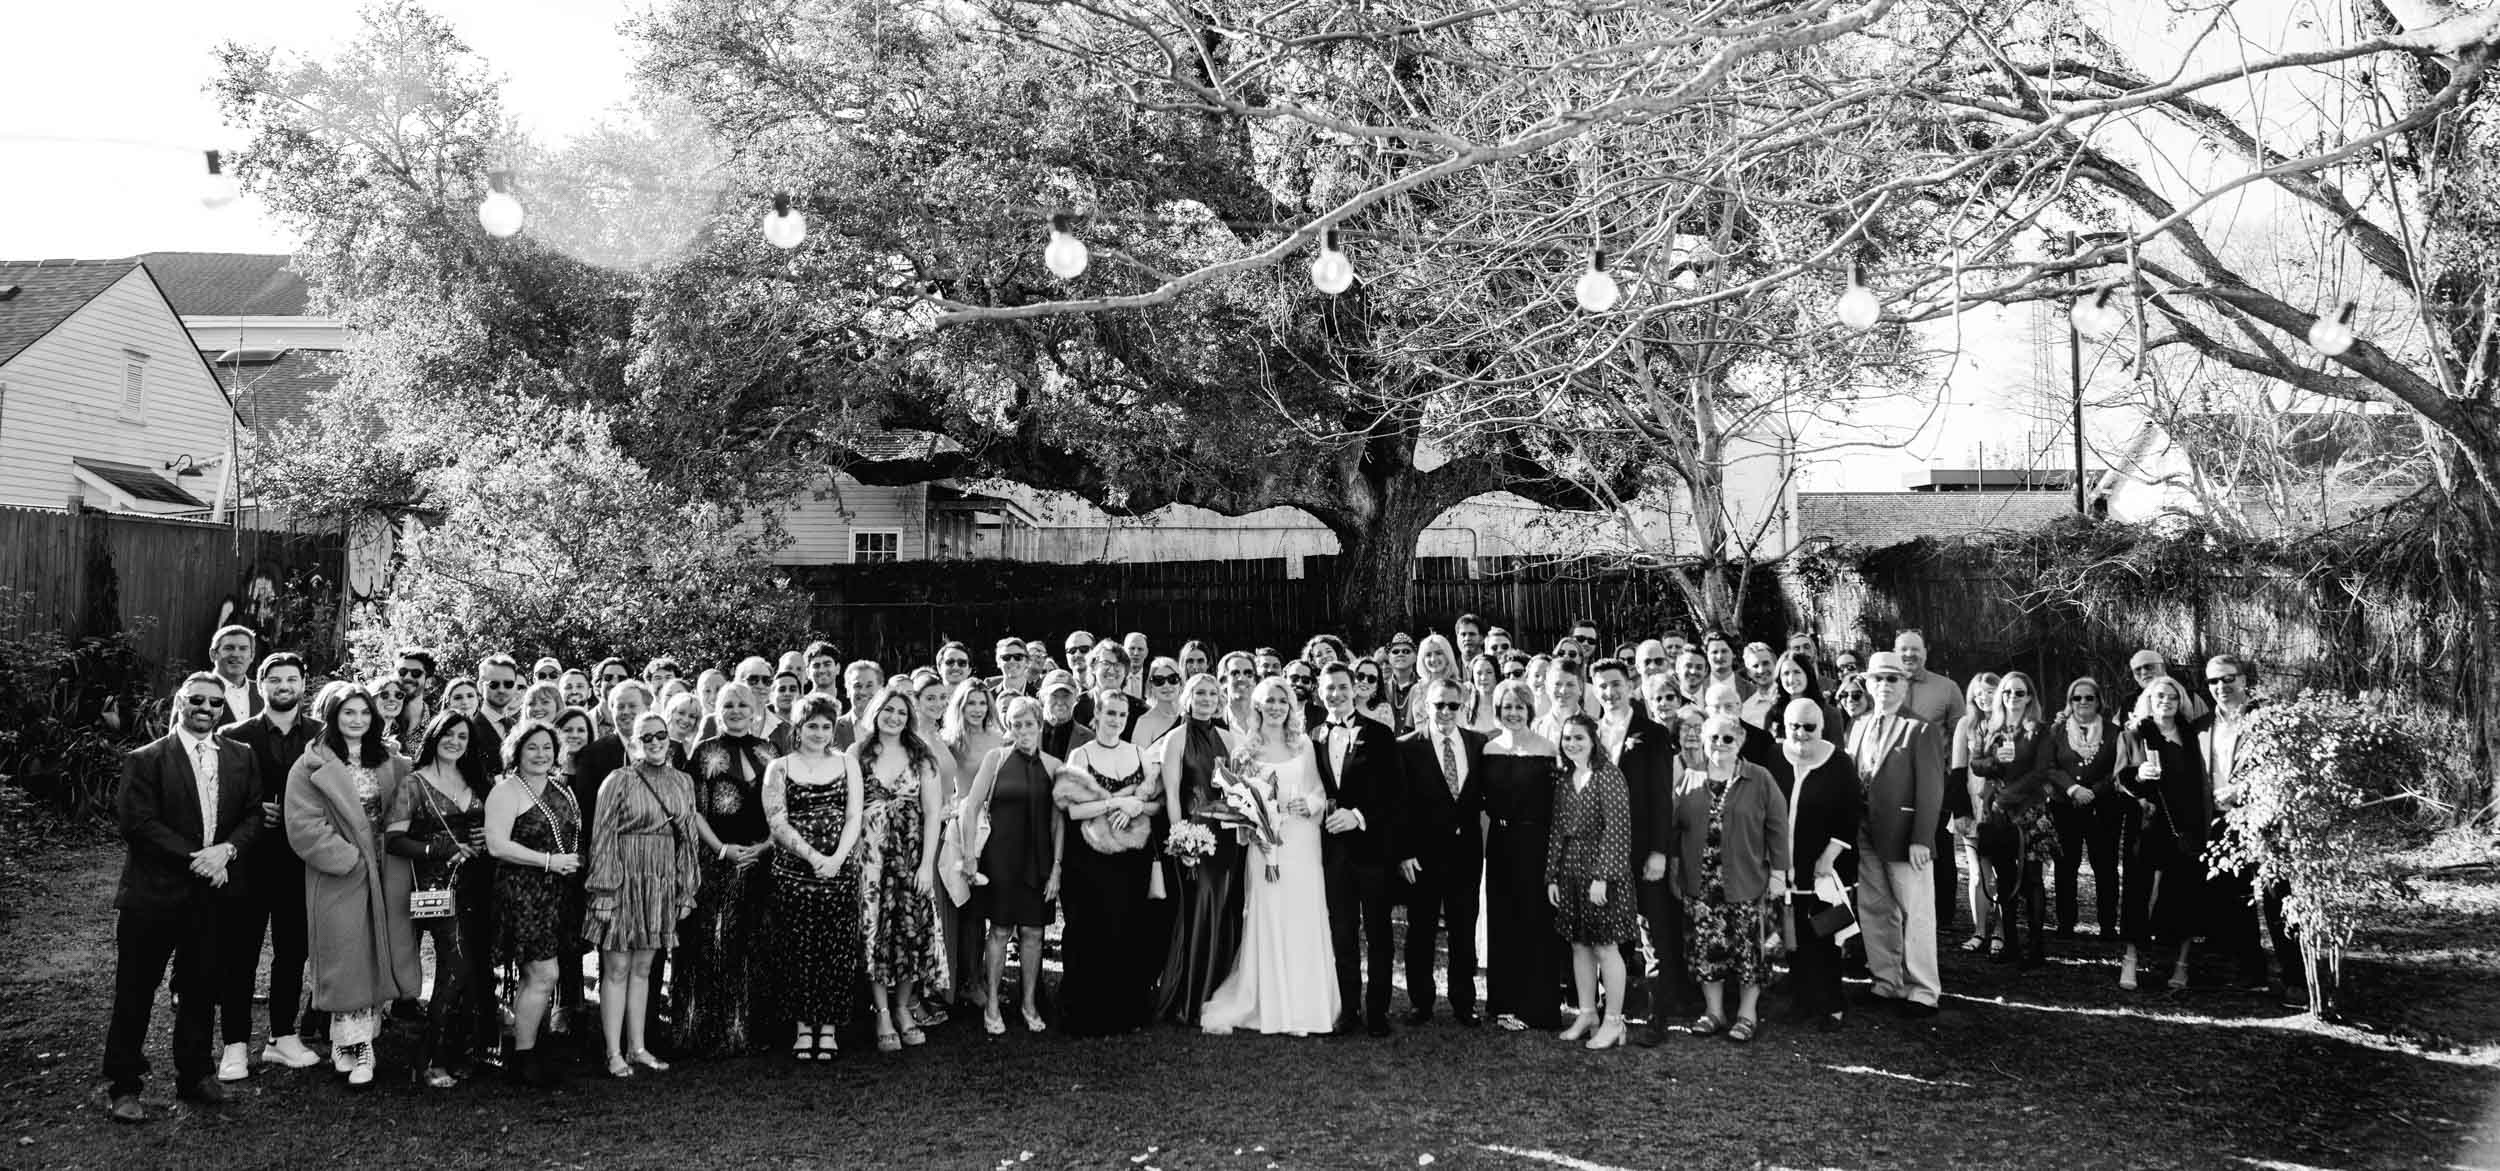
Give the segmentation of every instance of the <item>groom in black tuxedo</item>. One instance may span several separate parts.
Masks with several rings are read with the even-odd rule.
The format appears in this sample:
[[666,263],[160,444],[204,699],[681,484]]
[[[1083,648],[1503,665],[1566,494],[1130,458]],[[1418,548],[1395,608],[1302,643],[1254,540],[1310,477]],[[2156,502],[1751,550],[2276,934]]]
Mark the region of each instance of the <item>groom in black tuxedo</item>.
[[[1356,712],[1353,674],[1344,663],[1331,663],[1318,672],[1323,719],[1309,726],[1321,779],[1333,808],[1323,823],[1323,864],[1341,1007],[1337,1032],[1350,1033],[1356,1025],[1359,1002],[1361,1024],[1372,1036],[1387,1036],[1393,959],[1392,910],[1395,900],[1389,872],[1393,820],[1401,802],[1400,754],[1393,730]],[[1367,995],[1361,979],[1363,961],[1370,967]]]
[[1475,1003],[1475,938],[1484,861],[1482,774],[1486,736],[1461,726],[1462,695],[1458,683],[1444,679],[1431,684],[1422,726],[1398,741],[1404,785],[1403,818],[1394,838],[1400,873],[1410,892],[1405,958],[1412,1009],[1407,1017],[1410,1026],[1429,1022],[1436,995],[1433,968],[1436,938],[1446,926],[1449,954],[1448,988],[1454,1019],[1466,1026],[1482,1024]]

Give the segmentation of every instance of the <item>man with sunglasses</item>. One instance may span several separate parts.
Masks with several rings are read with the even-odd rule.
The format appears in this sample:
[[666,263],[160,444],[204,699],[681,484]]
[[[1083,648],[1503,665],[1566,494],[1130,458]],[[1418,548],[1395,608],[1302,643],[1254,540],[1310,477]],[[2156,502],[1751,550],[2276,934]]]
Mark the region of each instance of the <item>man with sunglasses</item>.
[[175,727],[164,736],[125,755],[117,799],[119,831],[129,850],[115,896],[117,950],[112,1011],[104,1048],[103,1072],[108,1081],[108,1115],[120,1123],[142,1123],[149,1117],[139,1098],[150,1067],[144,1049],[157,992],[171,963],[175,1012],[173,1047],[178,1099],[211,1106],[223,1103],[224,1092],[215,1076],[215,1014],[223,982],[215,962],[220,923],[238,916],[248,879],[236,861],[266,829],[262,787],[251,750],[217,735],[229,712],[224,680],[212,671],[188,675],[174,697]]
[[[479,666],[479,684],[483,699],[478,715],[490,728],[498,745],[507,737],[522,715],[520,674],[517,661],[512,655],[498,653],[484,659]],[[487,759],[499,759],[499,755],[490,755]]]
[[1089,631],[1079,630],[1067,635],[1062,647],[1066,671],[1073,677],[1080,689],[1091,690],[1094,685],[1088,672],[1090,665],[1089,658],[1097,643],[1095,636]]
[[210,652],[212,667],[226,698],[226,723],[237,723],[259,711],[259,698],[252,685],[252,668],[257,655],[257,636],[246,626],[228,625],[218,629],[212,637]]
[[1634,661],[1638,680],[1644,681],[1650,678],[1669,674],[1672,662],[1665,641],[1651,638],[1642,642],[1636,647]]
[[1430,1021],[1435,1001],[1434,956],[1445,929],[1449,959],[1447,988],[1455,1020],[1468,1027],[1482,1024],[1475,1004],[1476,932],[1484,858],[1482,772],[1486,736],[1462,726],[1463,691],[1455,681],[1439,680],[1430,685],[1422,726],[1400,740],[1400,769],[1407,781],[1402,823],[1392,838],[1398,843],[1399,873],[1409,889],[1405,964],[1411,1007],[1406,1023],[1417,1027]]
[[1023,640],[1010,637],[999,639],[994,648],[994,658],[1000,674],[987,680],[987,687],[1000,702],[1011,696],[1031,694],[1033,685],[1030,673],[1031,657],[1027,645]]
[[961,642],[949,640],[940,646],[934,660],[934,664],[950,696],[966,680],[972,677],[972,658],[968,647]]
[[[318,1063],[319,1057],[300,1040],[310,1016],[301,1011],[309,946],[302,861],[283,832],[280,803],[284,794],[274,787],[262,794],[262,826],[256,842],[242,854],[246,884],[236,901],[236,916],[220,928],[219,959],[224,985],[220,1009],[227,1041],[217,1073],[221,1081],[240,1081],[248,1075],[251,1006],[264,935],[270,940],[272,957],[268,978],[269,1037],[261,1061],[301,1069]],[[263,658],[257,672],[262,711],[225,731],[226,738],[246,748],[259,778],[276,778],[280,787],[290,768],[321,735],[322,725],[303,710],[306,674],[301,657],[281,651]]]
[[559,681],[563,675],[564,671],[560,660],[548,655],[536,661],[532,668],[533,681]]
[[1850,728],[1848,750],[1866,798],[1866,820],[1859,837],[1858,908],[1875,997],[1898,1004],[1902,1013],[1914,1019],[1934,1016],[1942,992],[1936,953],[1935,833],[1942,816],[1944,788],[1943,735],[1930,725],[1903,712],[1909,689],[1909,669],[1897,652],[1879,652],[1870,657],[1865,679],[1874,708]]
[[1284,664],[1283,675],[1297,702],[1302,708],[1306,728],[1317,727],[1327,719],[1326,709],[1318,700],[1319,672],[1310,662],[1297,659]]
[[1409,705],[1409,696],[1417,682],[1416,657],[1416,643],[1412,636],[1404,631],[1392,633],[1387,644],[1389,670],[1384,678],[1385,698],[1396,711],[1404,713]]
[[[2277,882],[2259,895],[2247,871],[2215,875],[2210,890],[2216,910],[2217,941],[2236,958],[2243,987],[2251,991],[2273,991],[2285,1007],[2308,1007],[2307,981],[2297,935],[2284,916],[2290,885]],[[2254,670],[2245,660],[2227,653],[2207,660],[2204,679],[2216,702],[2213,712],[2195,728],[2217,817],[2240,804],[2244,795],[2234,776],[2249,721],[2265,702],[2253,694]],[[2279,975],[2271,987],[2265,944],[2270,941],[2274,950],[2273,967]]]
[[1488,629],[1483,640],[1485,653],[1500,661],[1513,654],[1516,648],[1513,637],[1508,630],[1498,626]]

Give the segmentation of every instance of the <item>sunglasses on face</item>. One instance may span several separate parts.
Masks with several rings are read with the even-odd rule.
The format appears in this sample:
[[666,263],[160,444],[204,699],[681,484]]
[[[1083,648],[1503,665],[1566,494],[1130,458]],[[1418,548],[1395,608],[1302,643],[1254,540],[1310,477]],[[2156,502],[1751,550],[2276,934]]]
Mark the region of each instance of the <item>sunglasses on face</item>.
[[380,701],[396,702],[403,698],[403,693],[393,688],[380,688],[373,692],[374,698]]
[[1741,743],[1741,737],[1723,734],[1706,737],[1709,743],[1725,745]]
[[2002,698],[2027,698],[2030,694],[2027,690],[2016,688],[2002,690],[2001,694]]
[[628,677],[622,674],[606,675],[600,676],[600,684],[604,687],[613,687],[625,681]]
[[223,696],[207,695],[187,695],[183,697],[186,706],[219,709],[223,709],[228,706],[227,701]]
[[1822,725],[1818,724],[1803,723],[1789,724],[1789,730],[1793,733],[1801,732],[1811,734],[1820,733]]
[[1381,678],[1378,674],[1358,673],[1354,677],[1358,683],[1364,683],[1376,685],[1381,682]]
[[403,668],[398,669],[397,674],[399,678],[409,680],[421,680],[425,678],[427,673],[421,668]]
[[2070,702],[2098,702],[2099,696],[2095,693],[2076,693],[2070,696]]
[[1454,701],[1436,701],[1430,705],[1434,711],[1456,711],[1461,709],[1462,704]]
[[518,687],[517,681],[490,681],[485,685],[488,690],[511,690]]
[[560,677],[561,671],[556,669],[540,669],[535,672],[535,678],[539,680],[552,681]]
[[1180,675],[1168,674],[1156,674],[1149,677],[1149,681],[1155,686],[1172,686],[1177,685],[1182,681]]
[[2205,680],[2211,685],[2218,685],[2222,683],[2236,681],[2242,677],[2236,673],[2228,673],[2229,674],[2208,675]]
[[665,743],[669,738],[666,733],[651,733],[637,736],[637,742],[647,745]]
[[799,694],[800,689],[795,685],[783,685],[773,688],[773,695],[778,696],[791,696]]
[[1025,653],[1019,652],[1012,652],[999,656],[1001,662],[1022,662],[1027,661],[1028,657]]
[[970,664],[970,659],[961,657],[950,657],[940,661],[941,667],[954,668],[968,668]]
[[1311,686],[1315,681],[1313,676],[1301,674],[1287,675],[1288,683],[1295,686]]

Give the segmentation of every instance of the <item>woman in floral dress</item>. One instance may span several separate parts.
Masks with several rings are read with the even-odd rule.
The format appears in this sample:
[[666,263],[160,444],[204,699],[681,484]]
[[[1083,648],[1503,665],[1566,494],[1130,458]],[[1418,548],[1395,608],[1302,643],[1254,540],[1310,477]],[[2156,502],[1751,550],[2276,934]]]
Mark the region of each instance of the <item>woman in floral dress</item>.
[[890,1052],[926,1039],[917,1021],[919,995],[923,987],[945,987],[945,957],[939,941],[934,890],[943,780],[936,757],[918,732],[911,678],[899,676],[876,695],[867,708],[868,733],[849,753],[862,785],[861,863],[862,933],[868,947],[868,970],[879,1050]]
[[650,1053],[645,1034],[655,952],[677,946],[677,925],[692,911],[701,876],[690,779],[670,765],[672,742],[667,718],[647,712],[629,725],[630,763],[612,772],[601,784],[594,810],[588,862],[586,939],[599,948],[601,964],[601,1024],[607,1048],[607,1073],[616,1078],[632,1077],[635,1067],[664,1072],[668,1065]]
[[677,1045],[684,1053],[702,1056],[733,1056],[753,1051],[756,1008],[764,1000],[763,940],[769,938],[770,868],[762,863],[772,849],[762,801],[763,778],[774,753],[769,741],[754,733],[764,710],[763,701],[746,682],[734,682],[719,689],[715,716],[722,731],[697,743],[690,756],[699,816],[693,824],[702,843],[702,880],[693,913],[680,928],[680,942],[671,959],[670,993]]
[[767,821],[778,849],[773,855],[773,912],[783,1013],[797,1025],[792,1053],[800,1060],[829,1060],[838,1052],[835,1032],[857,1010],[866,960],[856,848],[861,836],[862,784],[850,755],[833,749],[839,708],[836,699],[820,693],[802,699],[796,717],[796,751],[770,763],[763,790]]
[[[1687,773],[1674,801],[1672,822],[1677,845],[1678,891],[1687,907],[1690,973],[1702,986],[1706,1011],[1691,1027],[1700,1036],[1724,1031],[1731,1041],[1750,1042],[1758,1026],[1757,996],[1769,973],[1763,947],[1766,902],[1785,896],[1790,857],[1787,804],[1767,770],[1739,758],[1747,729],[1735,716],[1719,715],[1708,718],[1702,727],[1705,767]],[[1731,980],[1740,986],[1740,1000],[1732,1021],[1725,1009],[1725,988]]]

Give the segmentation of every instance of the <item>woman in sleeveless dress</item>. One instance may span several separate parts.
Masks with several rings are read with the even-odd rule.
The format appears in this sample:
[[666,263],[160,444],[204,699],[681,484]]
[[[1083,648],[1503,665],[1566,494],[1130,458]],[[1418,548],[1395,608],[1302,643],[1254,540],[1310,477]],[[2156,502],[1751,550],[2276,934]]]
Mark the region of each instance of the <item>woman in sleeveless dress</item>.
[[907,675],[891,682],[867,705],[862,738],[851,750],[854,768],[862,778],[861,881],[864,937],[868,945],[869,975],[879,1050],[889,1052],[924,1043],[926,1037],[917,1021],[921,988],[942,985],[945,976],[934,898],[941,780],[936,759],[916,731],[912,681]]
[[[1175,895],[1175,918],[1157,989],[1157,1016],[1183,1024],[1198,1024],[1200,1007],[1232,969],[1243,931],[1243,892],[1240,885],[1245,849],[1232,833],[1216,833],[1214,852],[1191,867],[1164,860],[1167,888]],[[1187,718],[1166,737],[1162,770],[1164,800],[1169,823],[1176,826],[1216,799],[1212,784],[1216,762],[1231,756],[1232,735],[1216,721],[1226,701],[1213,675],[1193,676],[1186,688]]]
[[[942,724],[942,745],[953,766],[947,798],[942,802],[943,822],[941,832],[946,839],[961,841],[955,826],[970,781],[987,755],[1005,743],[993,696],[982,681],[974,677],[956,685],[948,701]],[[940,903],[941,932],[952,985],[950,998],[955,1004],[977,1006],[987,1003],[985,955],[987,925],[966,889],[951,891]],[[963,870],[957,865],[952,878],[942,870],[941,882],[959,882]]]
[[862,991],[866,959],[856,857],[864,790],[848,754],[834,751],[839,701],[820,693],[804,697],[797,711],[794,752],[769,764],[763,790],[767,821],[778,849],[773,855],[774,923],[784,1014],[797,1025],[792,1054],[800,1060],[830,1060],[838,1053],[835,1031],[855,1013]]
[[1153,858],[1149,850],[1160,785],[1147,771],[1141,750],[1121,736],[1130,708],[1142,704],[1119,690],[1097,693],[1093,740],[1073,748],[1055,788],[1056,802],[1070,822],[1064,866],[1061,1004],[1065,1028],[1081,1036],[1133,1031],[1150,1022],[1151,952],[1143,927],[1149,922],[1148,885]]
[[519,966],[522,980],[513,998],[513,1040],[507,1074],[542,1088],[553,1085],[557,1071],[540,1060],[536,1045],[557,988],[560,964],[580,955],[579,926],[583,913],[581,858],[583,827],[571,790],[557,770],[561,742],[552,727],[523,723],[503,742],[507,771],[488,794],[485,819],[488,851],[495,859],[496,939],[495,962]]
[[694,911],[680,927],[680,942],[670,961],[669,989],[676,1044],[683,1053],[699,1056],[735,1056],[753,1051],[756,1014],[765,994],[761,942],[769,937],[770,867],[762,863],[772,848],[762,804],[762,778],[774,755],[769,741],[755,733],[765,710],[763,698],[745,681],[725,683],[716,695],[718,733],[698,742],[690,754],[697,811],[693,826],[702,844],[702,874]]
[[1246,1027],[1267,1034],[1313,1035],[1331,1032],[1340,1010],[1321,856],[1320,825],[1328,806],[1311,743],[1302,730],[1299,706],[1288,684],[1271,677],[1253,691],[1254,727],[1236,758],[1236,771],[1256,784],[1261,773],[1272,788],[1272,803],[1281,841],[1269,851],[1253,851],[1246,876],[1246,924],[1232,973],[1201,1009],[1201,1029],[1218,1035]]
[[1038,1004],[1044,931],[1055,918],[1061,876],[1062,826],[1052,802],[1053,779],[1060,762],[1041,751],[1042,719],[1040,703],[1020,696],[1004,705],[1010,744],[988,754],[970,786],[958,826],[977,826],[986,818],[991,827],[987,840],[976,847],[969,839],[960,843],[963,857],[978,860],[972,902],[990,923],[985,963],[989,987],[984,1016],[984,1031],[995,1037],[1007,1030],[995,990],[1010,939],[1018,944],[1022,1017],[1028,1031],[1039,1033],[1046,1029]]

